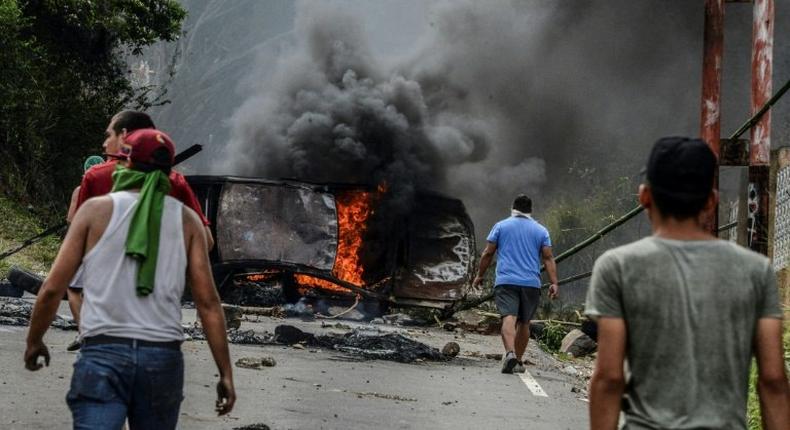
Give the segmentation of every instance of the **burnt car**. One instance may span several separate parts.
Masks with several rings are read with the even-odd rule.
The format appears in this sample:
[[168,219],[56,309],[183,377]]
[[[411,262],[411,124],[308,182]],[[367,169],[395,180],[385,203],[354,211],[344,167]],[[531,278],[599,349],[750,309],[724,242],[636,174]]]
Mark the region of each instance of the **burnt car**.
[[216,244],[210,255],[216,282],[221,294],[239,278],[260,282],[272,282],[282,286],[291,296],[318,292],[331,295],[358,295],[392,303],[443,308],[464,297],[471,287],[476,246],[473,225],[461,201],[432,193],[417,193],[406,215],[391,216],[387,208],[388,191],[380,187],[340,184],[319,184],[287,180],[279,181],[227,176],[188,176],[189,181],[210,221]]

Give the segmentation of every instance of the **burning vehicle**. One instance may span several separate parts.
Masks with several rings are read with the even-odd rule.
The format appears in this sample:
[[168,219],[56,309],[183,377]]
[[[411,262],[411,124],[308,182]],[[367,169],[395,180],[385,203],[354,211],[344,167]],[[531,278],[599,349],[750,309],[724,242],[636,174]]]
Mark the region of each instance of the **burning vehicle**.
[[217,286],[222,296],[239,280],[280,287],[290,299],[313,294],[353,297],[357,296],[393,304],[444,308],[465,297],[471,287],[476,246],[473,225],[461,201],[433,193],[416,192],[412,209],[407,216],[392,216],[386,211],[387,185],[374,187],[344,184],[323,184],[286,180],[279,181],[225,176],[189,176],[188,180],[210,221],[216,244],[210,255]]

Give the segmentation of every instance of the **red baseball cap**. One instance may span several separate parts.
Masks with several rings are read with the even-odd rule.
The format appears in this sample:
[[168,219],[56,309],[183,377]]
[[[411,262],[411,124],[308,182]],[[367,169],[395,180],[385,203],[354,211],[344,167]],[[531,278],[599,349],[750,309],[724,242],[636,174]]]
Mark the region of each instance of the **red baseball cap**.
[[[155,129],[139,129],[129,134],[125,137],[124,142],[129,148],[128,160],[159,166],[168,167],[174,165],[175,147],[170,137],[162,131]],[[166,150],[166,157],[159,155],[155,156],[155,152],[162,147]]]

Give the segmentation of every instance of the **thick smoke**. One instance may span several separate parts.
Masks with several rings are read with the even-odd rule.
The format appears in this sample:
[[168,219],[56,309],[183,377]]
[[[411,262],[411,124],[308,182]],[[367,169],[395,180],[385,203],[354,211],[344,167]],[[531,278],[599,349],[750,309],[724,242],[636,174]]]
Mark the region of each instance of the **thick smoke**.
[[[447,141],[453,146],[458,138],[468,142],[472,139],[459,128],[450,128],[434,122],[429,114],[420,84],[401,75],[385,73],[367,48],[362,27],[350,15],[314,4],[300,8],[296,23],[297,45],[292,55],[282,60],[274,77],[260,93],[250,98],[234,117],[234,135],[231,145],[231,170],[242,174],[322,182],[355,183],[387,186],[389,209],[407,211],[418,187],[440,188],[444,186],[446,165],[441,155],[442,146],[433,142]],[[462,158],[466,161],[476,150],[472,147],[468,156]]]
[[436,189],[463,198],[481,234],[498,218],[505,217],[513,195],[524,191],[534,197],[538,213],[561,187],[584,192],[592,180],[572,176],[570,167],[578,163],[595,169],[593,178],[632,174],[652,141],[666,134],[695,134],[698,117],[702,8],[685,1],[658,2],[611,1],[583,2],[530,1],[455,1],[434,3],[427,30],[411,54],[393,61],[374,56],[366,43],[366,34],[352,8],[327,2],[301,3],[297,10],[294,50],[279,61],[275,72],[232,118],[233,135],[224,172],[275,178],[286,177],[325,182],[387,183],[400,208],[407,210],[415,189]]

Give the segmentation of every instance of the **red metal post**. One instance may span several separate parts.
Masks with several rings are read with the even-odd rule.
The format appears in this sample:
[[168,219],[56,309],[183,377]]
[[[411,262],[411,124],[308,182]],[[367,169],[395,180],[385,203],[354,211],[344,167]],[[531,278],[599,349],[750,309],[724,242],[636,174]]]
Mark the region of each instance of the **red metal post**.
[[[704,25],[704,40],[701,113],[701,137],[710,147],[718,158],[720,150],[720,139],[721,125],[720,116],[721,70],[724,34],[723,30],[724,20],[724,0],[705,0]],[[715,208],[704,216],[704,224],[713,234],[717,234],[718,218],[718,208]],[[715,179],[715,186],[718,190],[718,168]]]
[[[752,114],[756,113],[772,97],[772,64],[774,21],[774,0],[754,0],[753,34],[751,94],[751,102]],[[751,129],[750,160],[750,165],[768,165],[770,161],[770,133],[771,113],[769,109]]]
[[[748,236],[749,248],[767,255],[768,236],[769,184],[770,145],[770,124],[771,114],[769,110],[751,129],[749,179],[749,201]],[[754,0],[753,21],[753,33],[751,95],[751,109],[753,115],[772,97],[772,65],[774,22],[774,0]]]

